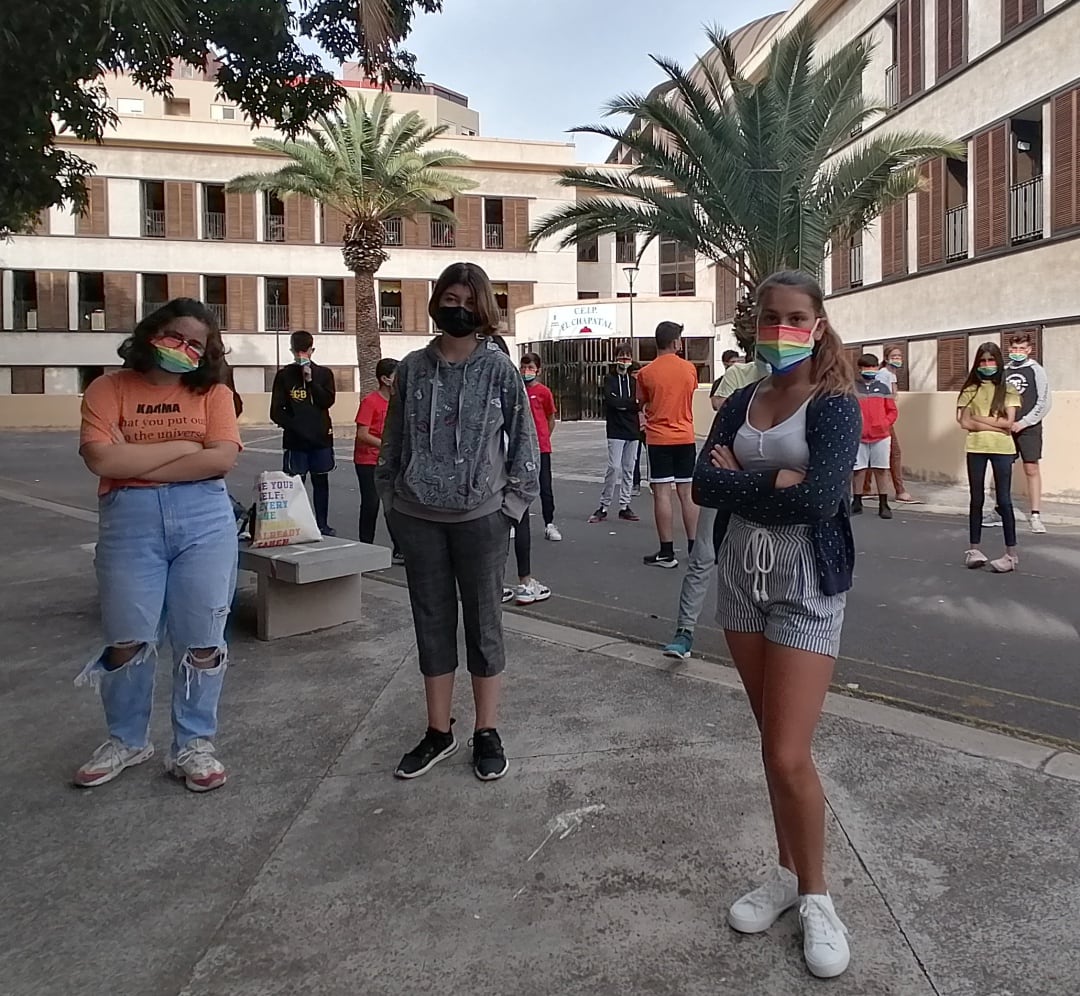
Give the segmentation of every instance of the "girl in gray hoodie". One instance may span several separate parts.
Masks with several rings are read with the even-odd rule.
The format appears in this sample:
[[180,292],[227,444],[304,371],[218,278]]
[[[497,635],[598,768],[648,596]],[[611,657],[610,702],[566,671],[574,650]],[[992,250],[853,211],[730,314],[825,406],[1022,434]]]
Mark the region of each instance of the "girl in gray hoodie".
[[375,480],[404,556],[420,665],[425,684],[428,729],[420,743],[403,757],[394,774],[402,778],[417,778],[457,750],[451,708],[457,657],[458,594],[462,605],[468,670],[472,676],[476,718],[472,744],[474,773],[484,781],[504,776],[509,767],[495,723],[505,658],[501,617],[502,576],[510,529],[539,494],[539,453],[535,429],[522,380],[511,360],[493,340],[500,315],[487,274],[473,263],[456,263],[446,269],[435,284],[428,311],[440,333],[429,345],[406,356],[397,367],[397,380],[387,414]]

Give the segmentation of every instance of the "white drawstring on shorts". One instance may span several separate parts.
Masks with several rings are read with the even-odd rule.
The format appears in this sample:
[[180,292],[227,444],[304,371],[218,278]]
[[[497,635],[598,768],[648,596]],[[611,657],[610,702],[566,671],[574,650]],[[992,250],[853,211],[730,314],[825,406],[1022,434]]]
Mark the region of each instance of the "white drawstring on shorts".
[[766,577],[772,572],[775,562],[775,550],[774,539],[768,528],[754,527],[750,532],[744,552],[743,568],[751,576],[751,595],[756,602],[764,602],[769,599],[765,584]]

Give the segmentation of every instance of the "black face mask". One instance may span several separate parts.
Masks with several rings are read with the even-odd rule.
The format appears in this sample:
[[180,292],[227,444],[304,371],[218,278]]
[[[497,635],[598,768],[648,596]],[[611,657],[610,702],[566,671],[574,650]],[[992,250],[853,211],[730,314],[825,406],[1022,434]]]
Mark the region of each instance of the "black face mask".
[[439,329],[453,337],[460,338],[474,333],[481,323],[474,313],[462,307],[439,307],[436,313],[436,323]]

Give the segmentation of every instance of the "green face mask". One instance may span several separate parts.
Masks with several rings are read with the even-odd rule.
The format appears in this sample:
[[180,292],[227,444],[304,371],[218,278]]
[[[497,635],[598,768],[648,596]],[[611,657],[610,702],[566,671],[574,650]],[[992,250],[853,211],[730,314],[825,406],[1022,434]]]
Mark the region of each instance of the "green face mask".
[[979,376],[985,379],[993,378],[998,373],[998,368],[996,364],[991,365],[979,365],[976,369]]

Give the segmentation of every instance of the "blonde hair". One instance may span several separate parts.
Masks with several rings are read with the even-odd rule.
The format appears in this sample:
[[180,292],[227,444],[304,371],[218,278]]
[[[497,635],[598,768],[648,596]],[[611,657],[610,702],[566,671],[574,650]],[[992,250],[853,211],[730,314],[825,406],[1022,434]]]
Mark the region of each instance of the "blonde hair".
[[789,270],[776,272],[764,280],[757,288],[755,298],[759,317],[768,291],[776,287],[786,287],[802,292],[811,299],[816,316],[824,322],[824,330],[814,349],[811,361],[811,379],[814,385],[813,396],[838,396],[854,394],[854,388],[851,369],[846,359],[842,341],[830,322],[824,307],[824,295],[820,286],[810,275],[800,271]]

